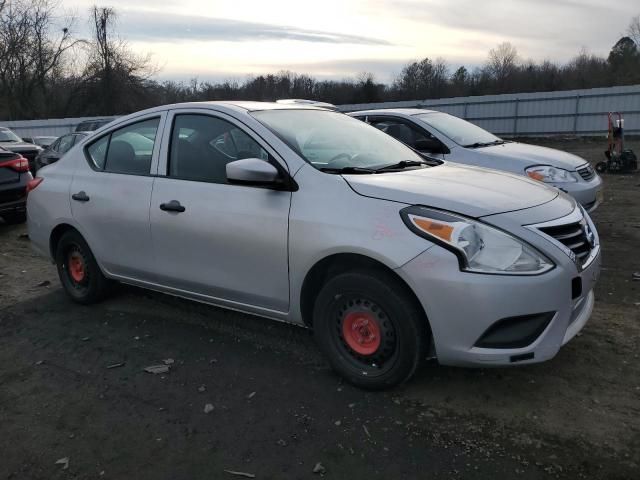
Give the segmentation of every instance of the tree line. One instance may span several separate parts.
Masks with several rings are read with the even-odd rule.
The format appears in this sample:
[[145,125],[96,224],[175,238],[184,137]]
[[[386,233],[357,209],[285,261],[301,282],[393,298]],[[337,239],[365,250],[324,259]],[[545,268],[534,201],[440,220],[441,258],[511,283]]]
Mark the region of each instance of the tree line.
[[627,33],[614,44],[607,58],[583,50],[564,64],[547,61],[538,62],[523,59],[511,43],[503,43],[490,50],[483,65],[470,69],[463,66],[454,69],[442,58],[426,58],[406,64],[390,84],[379,82],[372,73],[362,73],[353,78],[341,80],[319,80],[309,75],[287,71],[219,82],[200,82],[197,78],[186,82],[160,81],[150,55],[135,54],[118,36],[115,28],[116,12],[113,8],[95,6],[90,10],[91,38],[75,38],[71,31],[78,18],[60,18],[58,2],[51,0],[0,0],[0,120],[11,120],[124,114],[158,105],[188,101],[217,100],[273,100],[281,98],[306,98],[340,104],[422,99],[507,93],[547,91],[640,84],[640,15],[630,21]]

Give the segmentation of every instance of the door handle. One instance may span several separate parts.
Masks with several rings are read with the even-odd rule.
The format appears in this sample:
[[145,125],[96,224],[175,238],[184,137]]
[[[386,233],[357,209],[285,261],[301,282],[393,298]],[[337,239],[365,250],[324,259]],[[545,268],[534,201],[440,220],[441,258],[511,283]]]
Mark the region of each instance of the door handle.
[[78,201],[83,202],[87,202],[91,199],[90,198],[84,191],[81,191],[72,195],[72,199]]
[[175,200],[172,200],[171,202],[165,203],[160,204],[160,209],[164,211],[180,213],[186,211],[185,207],[181,205],[179,201]]

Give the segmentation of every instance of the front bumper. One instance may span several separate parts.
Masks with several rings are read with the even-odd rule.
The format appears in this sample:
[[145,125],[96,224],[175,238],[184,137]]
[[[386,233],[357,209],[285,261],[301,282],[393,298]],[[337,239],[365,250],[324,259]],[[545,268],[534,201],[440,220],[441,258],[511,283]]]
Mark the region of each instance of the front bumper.
[[603,183],[601,177],[597,174],[589,181],[580,180],[574,183],[550,184],[574,197],[585,209],[589,213],[594,211],[599,206],[602,201],[603,187]]
[[[428,250],[400,268],[398,272],[412,288],[425,309],[432,330],[436,356],[440,363],[445,365],[470,366],[510,365],[545,361],[555,356],[561,347],[574,337],[584,326],[591,315],[594,302],[593,289],[599,275],[600,265],[600,252],[582,272],[569,259],[550,271],[536,276],[484,275],[460,271],[456,257],[451,252],[436,246]],[[544,330],[533,342],[523,348],[480,348],[475,345],[485,332],[499,320],[553,311],[553,317]],[[582,287],[580,295],[572,298],[576,294],[571,284],[579,276]]]

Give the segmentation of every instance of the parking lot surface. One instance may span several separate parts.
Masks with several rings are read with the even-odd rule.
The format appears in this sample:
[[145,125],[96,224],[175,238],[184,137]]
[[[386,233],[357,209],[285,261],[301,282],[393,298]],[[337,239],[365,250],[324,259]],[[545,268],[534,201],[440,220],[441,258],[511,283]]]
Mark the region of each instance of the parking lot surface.
[[[638,175],[605,175],[605,203],[594,215],[603,246],[603,272],[597,288],[595,313],[585,329],[549,363],[515,368],[464,369],[425,364],[409,384],[386,392],[364,392],[341,382],[320,356],[309,331],[125,286],[104,303],[86,308],[71,303],[61,291],[53,265],[31,253],[25,226],[0,228],[0,479],[114,478],[185,479],[244,478],[238,472],[264,479],[313,478],[598,478],[615,479],[640,478],[640,282],[632,279],[640,267],[640,179]],[[593,162],[602,158],[603,142],[557,141],[546,144],[577,153]],[[152,365],[167,365],[169,372],[154,374],[143,370]],[[640,153],[640,141],[630,145]]]

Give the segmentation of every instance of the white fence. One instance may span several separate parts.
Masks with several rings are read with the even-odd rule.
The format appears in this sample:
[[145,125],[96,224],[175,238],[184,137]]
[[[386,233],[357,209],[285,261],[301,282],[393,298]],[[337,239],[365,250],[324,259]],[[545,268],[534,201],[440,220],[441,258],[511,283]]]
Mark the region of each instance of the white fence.
[[[625,130],[627,134],[640,134],[640,85],[630,86],[564,91],[448,98],[433,100],[415,100],[411,101],[340,105],[339,109],[344,112],[368,109],[415,107],[443,111],[466,119],[494,133],[505,136],[594,135],[604,135],[607,129],[607,113],[611,111],[621,111],[625,118]],[[9,127],[19,135],[27,137],[40,135],[57,136],[72,131],[79,122],[96,117],[0,122],[0,126]]]
[[622,112],[625,118],[625,133],[630,134],[640,134],[640,85],[565,91],[463,97],[429,100],[340,105],[339,109],[344,112],[369,109],[396,108],[414,107],[442,111],[468,120],[494,133],[505,136],[592,135],[604,134],[607,129],[607,114],[611,111]]
[[23,137],[44,136],[53,136],[57,137],[67,133],[72,132],[79,123],[85,120],[91,120],[101,118],[112,118],[110,117],[78,117],[74,118],[37,120],[7,121],[0,121],[0,126],[9,128],[19,136]]

